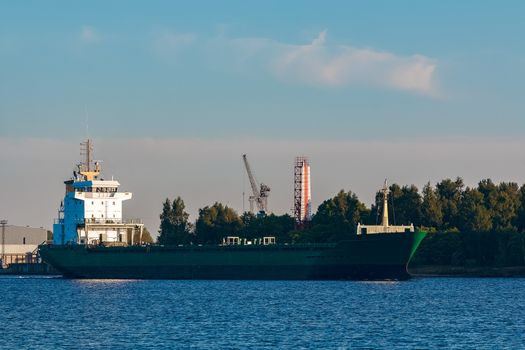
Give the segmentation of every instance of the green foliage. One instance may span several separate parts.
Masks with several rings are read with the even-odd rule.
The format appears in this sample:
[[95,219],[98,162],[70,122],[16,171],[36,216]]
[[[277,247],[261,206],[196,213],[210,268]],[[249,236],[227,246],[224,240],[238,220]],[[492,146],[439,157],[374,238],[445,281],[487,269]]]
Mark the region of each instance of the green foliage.
[[236,211],[220,203],[215,202],[211,207],[207,206],[199,210],[199,216],[196,223],[196,241],[201,244],[216,244],[221,243],[223,238],[227,236],[238,236],[242,226],[242,222]]
[[503,182],[498,185],[496,193],[491,196],[490,201],[490,206],[493,212],[493,225],[495,229],[500,231],[513,229],[514,218],[520,205],[520,197],[519,188],[516,183],[510,183]]
[[455,181],[448,179],[443,180],[439,183],[436,186],[438,197],[441,204],[442,209],[443,213],[443,226],[446,228],[458,227],[458,222],[459,204],[461,199],[461,195],[464,184],[462,179],[458,176]]
[[185,205],[183,200],[179,196],[171,203],[168,197],[163,204],[163,210],[160,216],[160,221],[161,219],[158,241],[161,244],[167,245],[184,244],[188,243],[192,240],[191,229],[191,225],[188,220],[190,215],[185,210]]
[[485,207],[483,193],[476,189],[471,189],[467,187],[465,191],[462,194],[461,201],[459,207],[459,213],[457,221],[459,229],[466,232],[476,231],[480,231],[482,232],[492,230],[492,216],[490,211]]
[[525,233],[521,232],[501,232],[490,231],[486,232],[442,232],[429,234],[426,239],[422,242],[411,263],[413,265],[431,265],[476,266],[521,266],[525,265]]
[[519,197],[519,206],[515,220],[515,224],[516,228],[520,231],[525,231],[525,185],[521,185],[523,186],[520,188]]
[[441,228],[443,225],[443,212],[442,205],[438,197],[436,190],[431,186],[429,181],[424,187],[423,190],[423,199],[421,208],[422,222],[422,226],[428,227]]
[[268,215],[261,213],[255,215],[252,213],[246,212],[241,216],[242,226],[239,235],[244,238],[258,238],[266,236],[275,236],[277,241],[281,243],[286,243],[291,241],[291,237],[289,234],[293,229],[294,225],[294,221],[292,217],[287,214],[279,216],[272,214]]
[[390,221],[394,224],[407,225],[412,223],[416,226],[420,226],[422,223],[422,198],[418,191],[417,187],[413,185],[400,187],[396,184],[392,184],[390,187],[390,196],[389,215]]
[[411,262],[412,265],[461,265],[464,261],[464,254],[461,253],[461,245],[462,247],[461,235],[457,232],[446,232],[444,233],[436,233],[428,234],[427,236],[422,242]]
[[[429,182],[424,186],[421,195],[416,186],[401,186],[394,184],[390,185],[389,216],[391,224],[413,224],[431,232],[421,245],[412,262],[416,264],[461,265],[472,266],[508,266],[525,264],[525,185],[520,188],[516,183],[506,182],[495,184],[489,179],[481,180],[476,188],[465,187],[462,178],[444,179],[433,187]],[[341,190],[334,197],[323,201],[304,230],[294,230],[294,219],[288,215],[243,213],[241,217],[231,208],[220,203],[200,209],[194,232],[184,209],[184,202],[179,197],[171,203],[168,199],[164,202],[161,220],[159,242],[163,244],[199,243],[204,244],[218,244],[227,236],[238,236],[249,239],[275,235],[278,243],[338,242],[356,233],[357,223],[372,224],[379,222],[382,206],[382,192],[377,193],[375,202],[369,210],[354,193]]]
[[367,221],[370,216],[370,210],[361,202],[355,194],[350,191],[344,192],[342,189],[336,196],[331,199],[324,201],[319,207],[310,224],[310,228],[306,230],[300,235],[295,237],[298,241],[325,242],[332,242],[341,240],[356,232],[356,227],[358,223]]
[[146,243],[150,244],[154,242],[154,241],[150,233],[146,227],[143,228],[142,236],[141,236],[139,231],[136,231],[134,234],[133,238],[133,242],[138,243]]

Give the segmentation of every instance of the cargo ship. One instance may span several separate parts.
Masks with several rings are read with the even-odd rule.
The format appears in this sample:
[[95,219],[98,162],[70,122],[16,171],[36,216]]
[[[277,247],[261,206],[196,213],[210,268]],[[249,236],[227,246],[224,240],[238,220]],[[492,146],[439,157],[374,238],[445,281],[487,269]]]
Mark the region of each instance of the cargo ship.
[[282,244],[270,236],[249,240],[238,237],[225,237],[220,245],[189,245],[167,246],[142,243],[143,224],[138,220],[124,220],[122,213],[122,202],[132,198],[131,192],[118,192],[119,182],[113,179],[105,181],[100,175],[100,164],[92,160],[92,144],[88,139],[83,145],[84,161],[79,164],[71,179],[65,181],[66,192],[53,227],[53,241],[39,246],[39,254],[43,259],[67,278],[118,279],[226,279],[275,280],[404,280],[410,278],[406,267],[426,234],[415,229],[413,225],[405,226],[388,225],[388,190],[385,181],[383,201],[383,217],[380,225],[358,225],[356,234],[336,243]]

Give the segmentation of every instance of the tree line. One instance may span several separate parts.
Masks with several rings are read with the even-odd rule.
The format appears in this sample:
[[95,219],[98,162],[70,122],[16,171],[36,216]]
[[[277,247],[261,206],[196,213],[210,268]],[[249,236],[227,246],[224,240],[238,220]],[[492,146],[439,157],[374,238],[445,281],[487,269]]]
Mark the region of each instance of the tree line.
[[199,209],[198,217],[195,223],[189,222],[189,215],[185,210],[185,204],[181,198],[177,197],[173,201],[165,200],[160,218],[161,222],[159,232],[158,243],[166,245],[191,244],[219,244],[225,236],[238,236],[244,238],[257,238],[265,236],[275,236],[279,242],[289,242],[288,233],[294,228],[294,219],[289,215],[280,215],[260,213],[256,215],[252,213],[246,212],[240,215],[232,208],[217,202],[212,205]]
[[[391,224],[411,224],[430,233],[421,246],[413,262],[423,264],[472,264],[476,265],[513,264],[525,264],[525,187],[512,182],[495,183],[489,179],[481,180],[476,187],[465,186],[462,178],[444,179],[433,186],[428,182],[420,192],[415,185],[401,186],[395,183],[389,186],[389,216]],[[279,243],[336,242],[356,233],[357,224],[377,224],[381,222],[383,194],[378,190],[374,203],[368,208],[353,192],[342,190],[333,197],[322,202],[308,224],[301,230],[294,230],[294,219],[289,215],[238,213],[232,208],[217,202],[212,205],[199,209],[198,218],[193,224],[190,220],[183,201],[179,196],[172,201],[166,198],[160,217],[161,221],[158,240],[159,244],[218,244],[226,236],[239,236],[245,238],[275,236]]]

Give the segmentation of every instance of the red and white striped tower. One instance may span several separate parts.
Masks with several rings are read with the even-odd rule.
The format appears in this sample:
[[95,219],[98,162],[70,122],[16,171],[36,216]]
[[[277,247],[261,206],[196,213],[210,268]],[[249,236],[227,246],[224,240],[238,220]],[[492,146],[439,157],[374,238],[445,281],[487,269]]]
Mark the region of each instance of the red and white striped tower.
[[294,176],[294,216],[296,228],[303,228],[307,222],[311,220],[311,191],[310,170],[310,166],[308,158],[303,156],[295,157]]

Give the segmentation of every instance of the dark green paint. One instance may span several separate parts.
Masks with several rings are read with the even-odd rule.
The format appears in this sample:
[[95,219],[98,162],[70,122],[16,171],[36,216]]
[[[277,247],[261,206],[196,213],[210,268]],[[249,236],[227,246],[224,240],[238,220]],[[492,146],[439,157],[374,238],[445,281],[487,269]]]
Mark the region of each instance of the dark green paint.
[[267,279],[302,280],[313,279],[317,280],[360,279],[372,280],[395,279],[406,279],[410,277],[406,269],[407,265],[426,233],[422,232],[397,233],[366,235],[357,235],[338,243],[316,244],[243,245],[233,246],[208,245],[200,246],[191,245],[179,246],[147,246],[113,247],[74,245],[59,246],[47,245],[39,246],[40,253],[44,260],[68,277],[75,278],[128,278],[151,279]]

